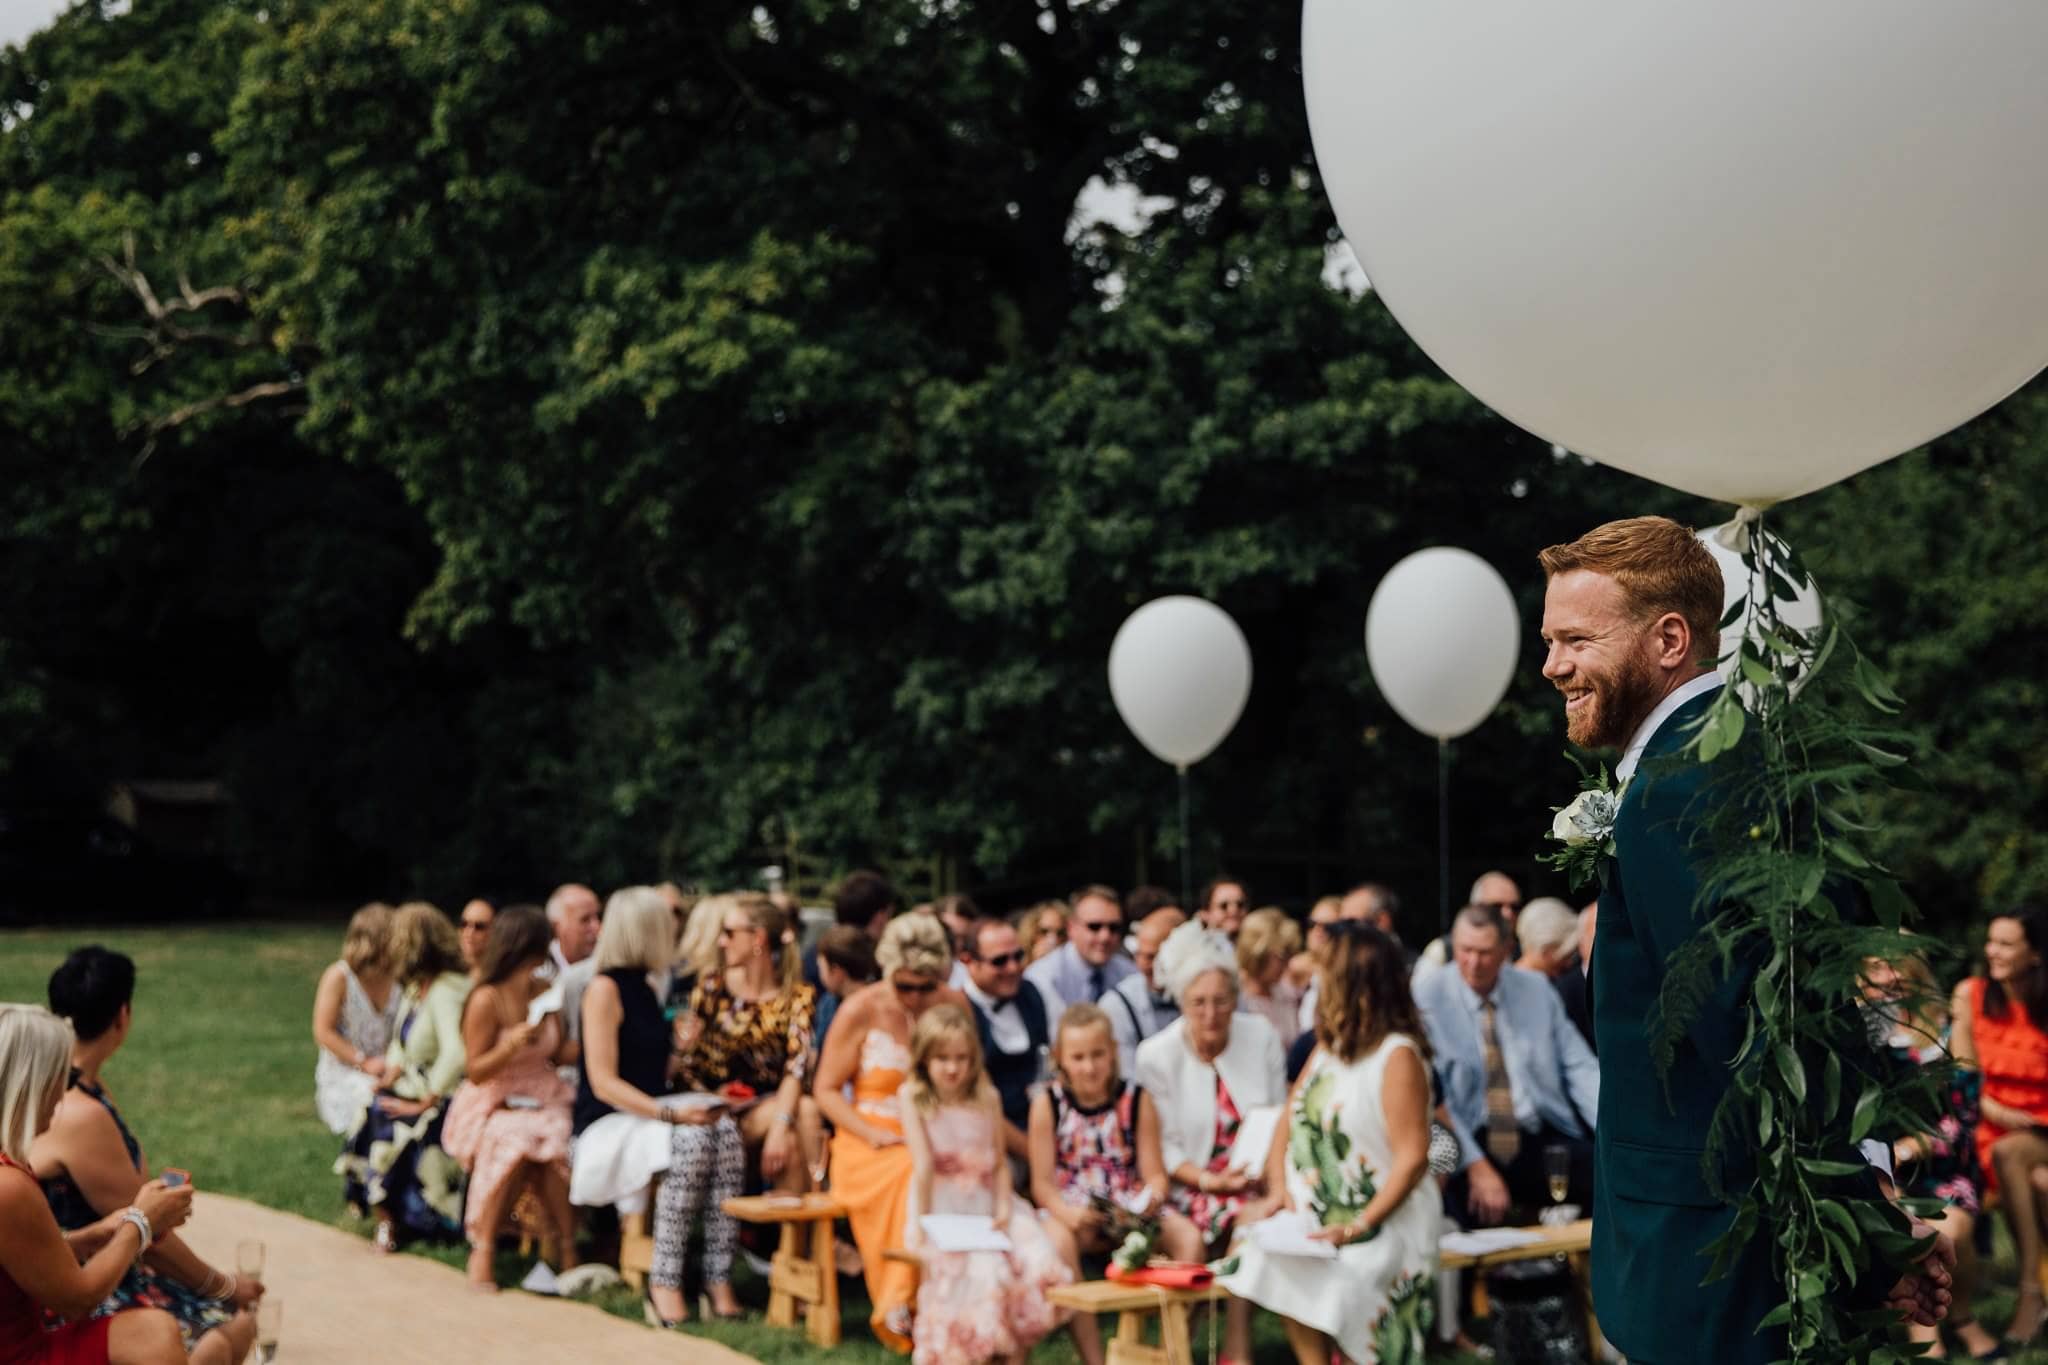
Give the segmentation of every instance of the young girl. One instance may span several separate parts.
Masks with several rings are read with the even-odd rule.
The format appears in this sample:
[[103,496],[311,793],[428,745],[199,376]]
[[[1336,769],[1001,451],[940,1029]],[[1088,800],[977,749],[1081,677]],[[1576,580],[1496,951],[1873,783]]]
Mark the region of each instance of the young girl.
[[[1029,1121],[1032,1196],[1042,1211],[1043,1227],[1071,1271],[1078,1277],[1082,1253],[1106,1254],[1116,1249],[1106,1231],[1103,1213],[1092,1204],[1098,1198],[1160,1218],[1159,1252],[1175,1260],[1200,1260],[1200,1237],[1191,1221],[1165,1207],[1169,1179],[1158,1156],[1159,1140],[1140,1141],[1141,1132],[1151,1136],[1159,1123],[1149,1096],[1119,1076],[1116,1045],[1108,1016],[1094,1004],[1071,1005],[1060,1017],[1054,1033],[1053,1058],[1057,1079],[1033,1100]],[[1102,1365],[1103,1349],[1093,1315],[1080,1314],[1069,1324],[1077,1348],[1087,1365]]]
[[[965,1010],[951,1004],[932,1007],[919,1019],[913,1036],[911,1073],[902,1090],[901,1118],[914,1166],[905,1238],[908,1248],[926,1251],[914,1330],[914,1365],[961,1365],[965,1362],[1006,1361],[1020,1365],[1034,1344],[1058,1325],[1064,1314],[1046,1301],[1047,1291],[1074,1279],[1027,1210],[1013,1203],[998,1098],[984,1072],[977,1030]],[[919,1220],[925,1214],[987,1215],[1012,1243],[1008,1252],[940,1252],[929,1250]]]

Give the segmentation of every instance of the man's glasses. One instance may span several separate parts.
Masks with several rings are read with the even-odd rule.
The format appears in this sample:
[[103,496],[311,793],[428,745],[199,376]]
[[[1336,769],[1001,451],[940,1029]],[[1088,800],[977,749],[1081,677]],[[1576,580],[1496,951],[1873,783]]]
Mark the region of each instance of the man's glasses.
[[1076,920],[1073,925],[1076,930],[1089,933],[1115,933],[1121,930],[1121,921],[1112,921],[1090,922]]
[[463,920],[460,927],[466,931],[486,932],[490,927],[490,923],[486,921]]
[[990,966],[999,969],[1024,962],[1025,953],[1020,949],[1001,954],[991,955],[981,960]]

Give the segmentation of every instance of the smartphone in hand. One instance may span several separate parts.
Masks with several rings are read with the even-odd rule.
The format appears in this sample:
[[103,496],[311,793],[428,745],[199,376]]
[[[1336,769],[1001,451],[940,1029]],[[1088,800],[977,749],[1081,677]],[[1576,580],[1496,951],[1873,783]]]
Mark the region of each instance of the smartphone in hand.
[[162,1183],[168,1188],[176,1188],[190,1184],[190,1173],[178,1168],[164,1168],[161,1174]]

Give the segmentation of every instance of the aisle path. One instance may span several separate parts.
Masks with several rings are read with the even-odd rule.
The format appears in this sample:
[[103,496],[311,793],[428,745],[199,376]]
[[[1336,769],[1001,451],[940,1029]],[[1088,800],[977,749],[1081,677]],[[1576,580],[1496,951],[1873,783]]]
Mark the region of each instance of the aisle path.
[[233,1268],[237,1241],[256,1238],[266,1244],[265,1286],[284,1303],[278,1365],[376,1361],[377,1365],[447,1365],[452,1361],[483,1361],[499,1365],[596,1359],[720,1365],[744,1365],[750,1358],[710,1341],[647,1329],[586,1304],[508,1291],[493,1296],[470,1292],[461,1271],[410,1255],[378,1256],[365,1238],[231,1197],[200,1192],[183,1237],[214,1266]]

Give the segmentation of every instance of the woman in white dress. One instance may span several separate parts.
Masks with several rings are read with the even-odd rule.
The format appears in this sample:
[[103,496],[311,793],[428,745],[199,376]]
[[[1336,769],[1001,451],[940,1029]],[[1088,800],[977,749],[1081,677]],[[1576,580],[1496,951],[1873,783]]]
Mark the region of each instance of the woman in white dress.
[[1334,924],[1320,988],[1315,1050],[1296,1085],[1280,1128],[1287,1207],[1306,1212],[1318,1228],[1311,1236],[1339,1247],[1334,1261],[1272,1254],[1247,1241],[1221,1284],[1235,1295],[1282,1315],[1295,1356],[1304,1365],[1328,1365],[1333,1347],[1354,1361],[1390,1365],[1420,1365],[1433,1323],[1441,1197],[1427,1170],[1432,1101],[1426,1037],[1410,993],[1398,946],[1383,933],[1360,922]]
[[387,905],[375,902],[358,910],[347,924],[341,958],[326,969],[318,984],[313,1015],[313,1033],[319,1049],[316,1071],[316,1109],[322,1121],[336,1134],[349,1133],[384,1075],[386,1053],[397,1017],[401,993],[391,975],[388,947],[394,911]]

